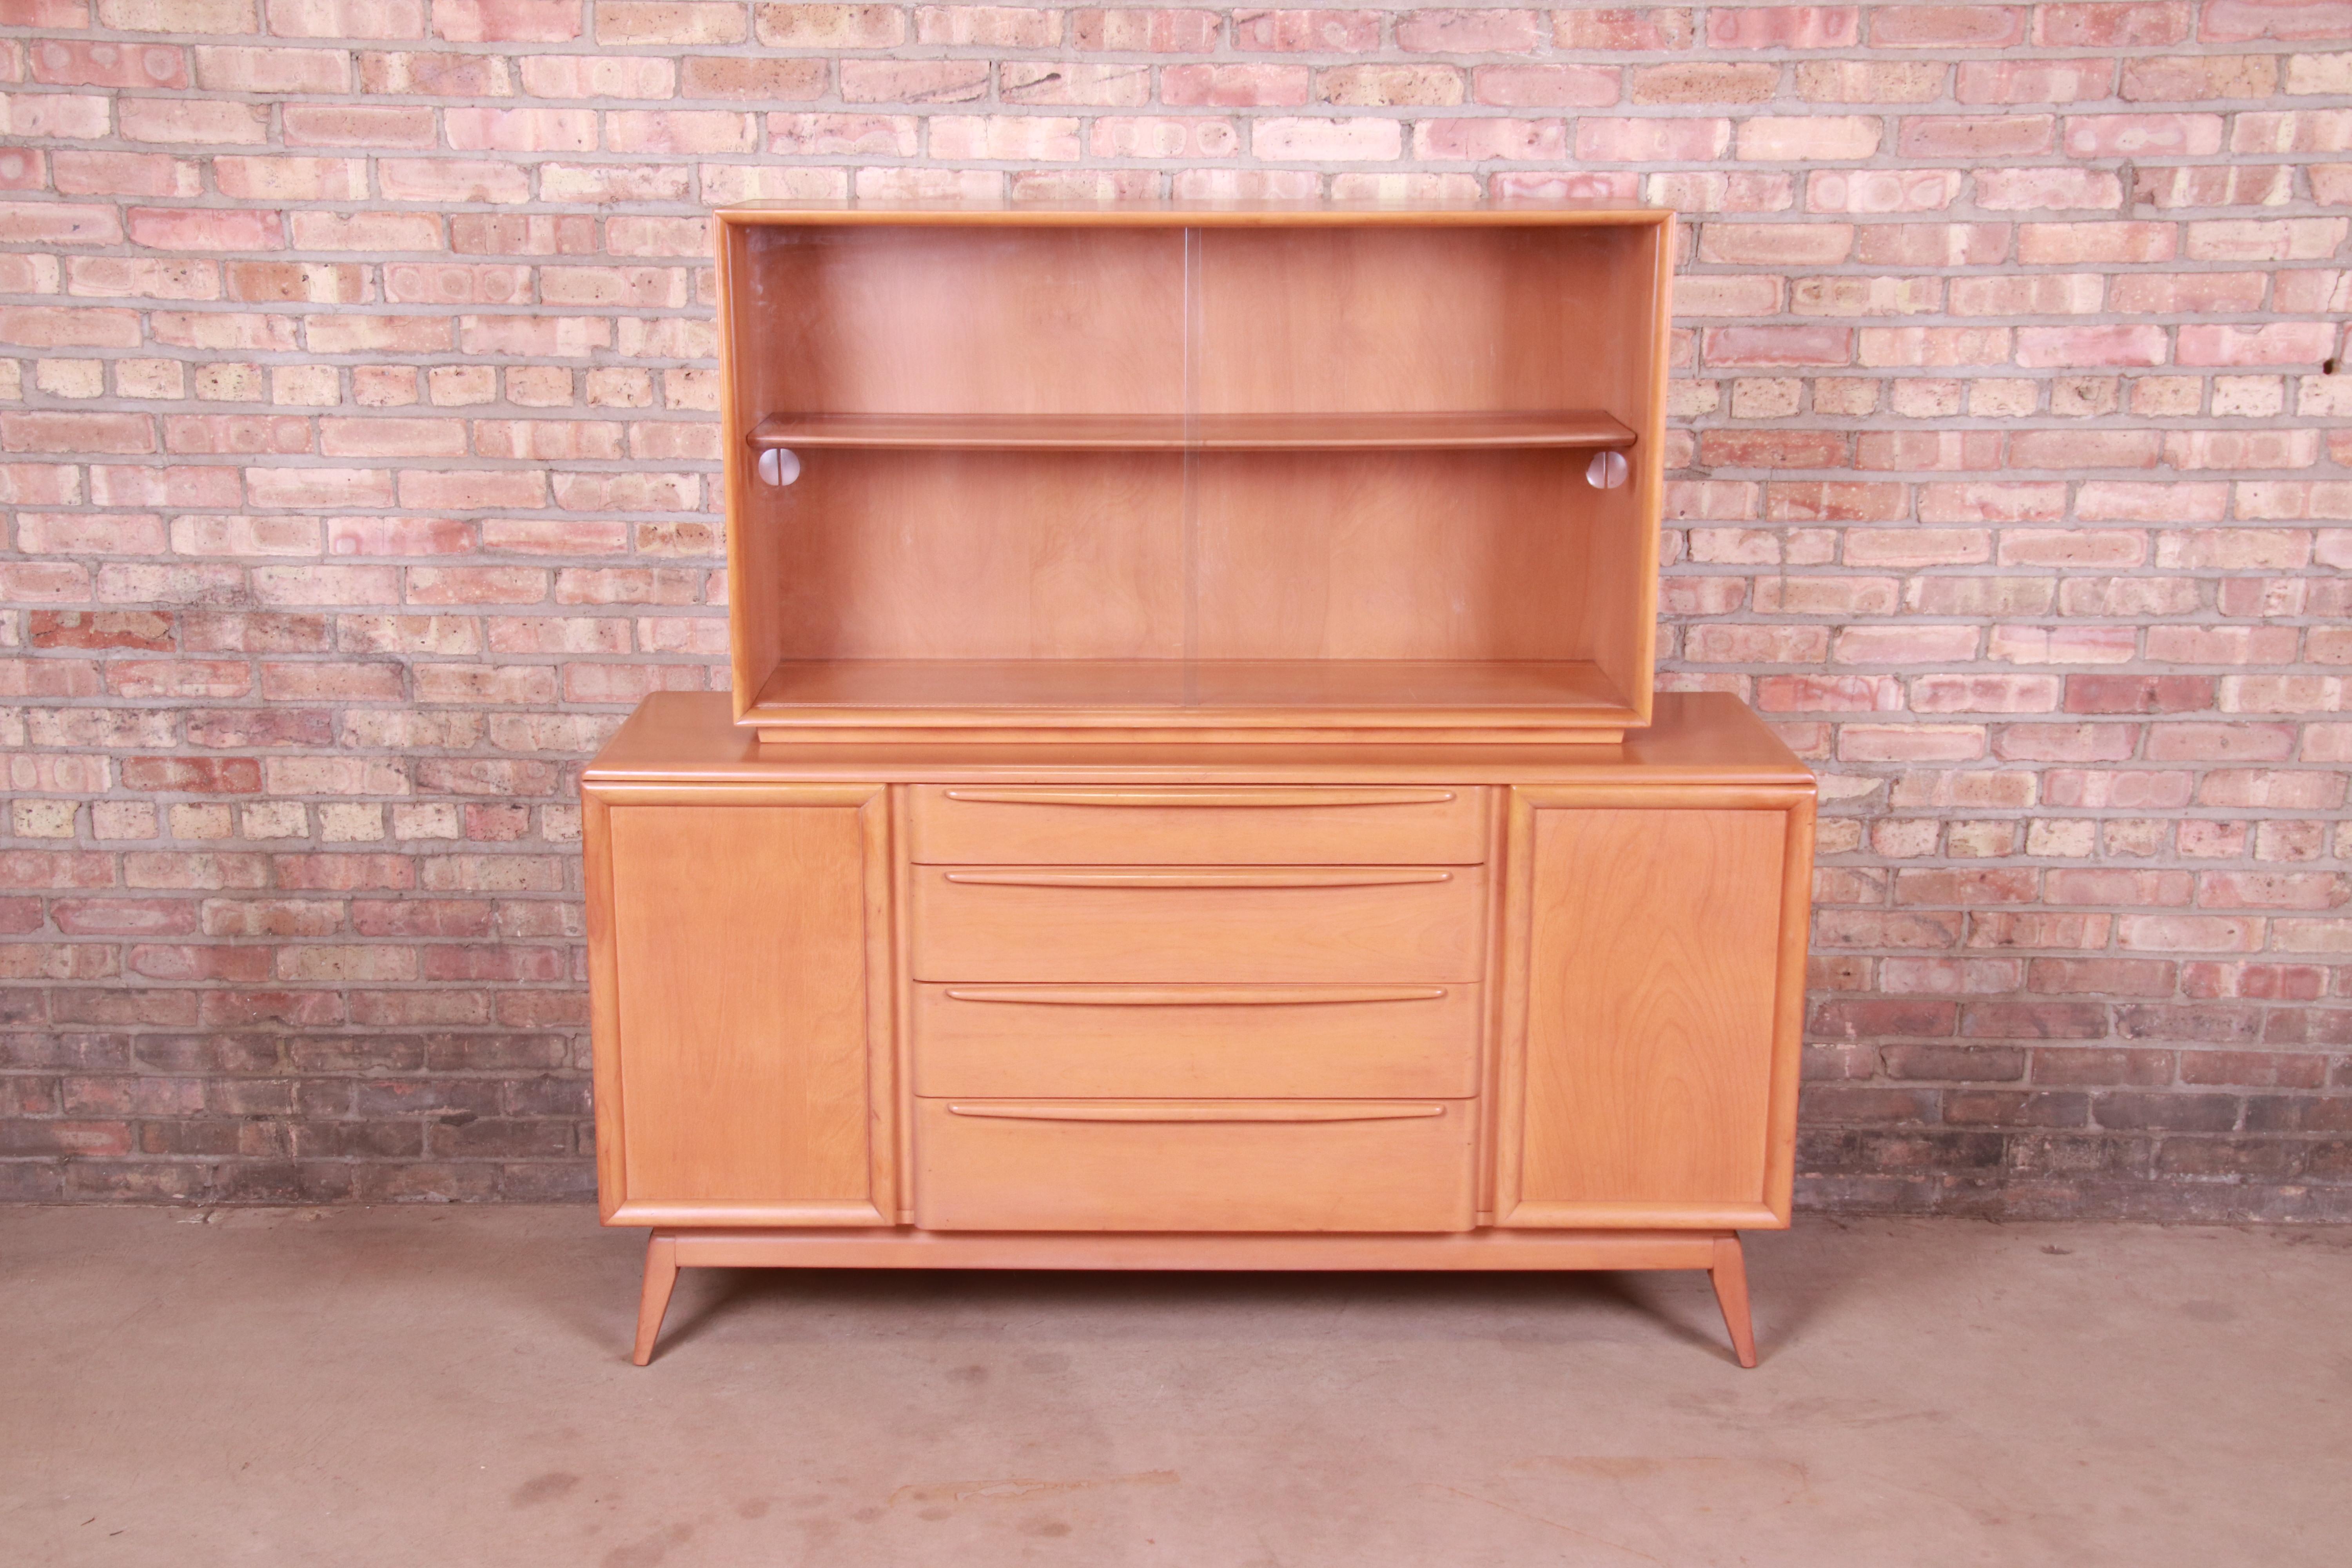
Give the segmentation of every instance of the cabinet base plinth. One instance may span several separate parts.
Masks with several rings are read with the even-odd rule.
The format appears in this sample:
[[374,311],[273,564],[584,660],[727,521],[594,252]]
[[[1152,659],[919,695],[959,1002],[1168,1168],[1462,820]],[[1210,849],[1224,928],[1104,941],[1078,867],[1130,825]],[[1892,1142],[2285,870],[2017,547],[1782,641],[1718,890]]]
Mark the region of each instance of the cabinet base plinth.
[[1349,1271],[1363,1270],[1496,1271],[1702,1269],[1708,1271],[1737,1356],[1743,1368],[1757,1365],[1741,1246],[1737,1233],[1726,1231],[1483,1231],[1453,1235],[940,1233],[898,1228],[861,1230],[656,1229],[649,1239],[634,1363],[647,1365],[679,1268],[691,1267],[1130,1270]]

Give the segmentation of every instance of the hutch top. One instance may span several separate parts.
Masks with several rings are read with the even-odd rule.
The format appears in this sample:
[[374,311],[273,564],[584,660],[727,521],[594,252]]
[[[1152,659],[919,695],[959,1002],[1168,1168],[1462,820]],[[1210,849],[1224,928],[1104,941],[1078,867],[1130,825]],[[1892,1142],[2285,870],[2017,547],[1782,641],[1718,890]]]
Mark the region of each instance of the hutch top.
[[717,214],[735,720],[772,742],[935,740],[1450,743],[1612,742],[1651,721],[1671,213],[1604,205],[875,207],[772,204]]

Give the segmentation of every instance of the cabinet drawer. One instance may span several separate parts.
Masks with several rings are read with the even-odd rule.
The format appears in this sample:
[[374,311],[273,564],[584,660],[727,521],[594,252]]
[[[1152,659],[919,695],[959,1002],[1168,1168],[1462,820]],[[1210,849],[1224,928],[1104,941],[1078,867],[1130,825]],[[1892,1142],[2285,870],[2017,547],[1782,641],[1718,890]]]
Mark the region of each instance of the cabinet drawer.
[[916,1224],[930,1230],[1461,1231],[1473,1224],[1474,1101],[972,1100],[928,1099],[916,1100]]
[[1481,992],[1477,985],[1010,985],[921,984],[914,987],[912,1026],[915,1094],[925,1096],[1212,1098],[1470,1096],[1476,1092]]
[[1467,983],[1480,978],[1486,883],[1485,868],[1129,868],[1070,870],[916,868],[911,882],[910,945],[913,978],[925,981],[1088,982]]
[[910,791],[909,841],[914,862],[943,864],[1475,864],[1486,860],[1485,791],[1471,787],[1146,786],[1020,786],[923,785]]

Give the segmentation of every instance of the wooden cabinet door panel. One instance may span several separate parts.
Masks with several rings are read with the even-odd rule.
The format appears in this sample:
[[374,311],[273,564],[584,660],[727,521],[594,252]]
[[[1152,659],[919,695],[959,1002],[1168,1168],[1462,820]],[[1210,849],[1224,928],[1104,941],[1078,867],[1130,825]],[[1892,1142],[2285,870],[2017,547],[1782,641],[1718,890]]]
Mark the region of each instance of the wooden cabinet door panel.
[[611,899],[600,977],[606,992],[598,1068],[618,1111],[618,1158],[604,1168],[625,1194],[615,1212],[623,1223],[886,1224],[891,1208],[887,1149],[887,816],[881,789],[814,787],[780,805],[772,790],[757,804],[621,804],[601,812]]
[[1790,810],[1531,806],[1521,801],[1513,833],[1514,943],[1520,1005],[1507,1062],[1506,1113],[1502,1224],[1772,1224],[1769,1162],[1780,1097],[1785,903],[1792,818]]

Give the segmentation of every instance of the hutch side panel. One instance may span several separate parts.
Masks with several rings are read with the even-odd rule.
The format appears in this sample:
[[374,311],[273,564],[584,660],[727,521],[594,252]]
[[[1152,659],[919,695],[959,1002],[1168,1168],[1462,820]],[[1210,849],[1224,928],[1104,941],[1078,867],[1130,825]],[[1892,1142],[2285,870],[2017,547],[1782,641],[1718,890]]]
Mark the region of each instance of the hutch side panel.
[[1748,808],[1726,795],[1722,810],[1687,802],[1655,808],[1545,799],[1546,791],[1517,791],[1512,822],[1514,1037],[1507,1046],[1506,1142],[1498,1222],[1507,1225],[1769,1225],[1776,1121],[1786,877],[1790,874],[1791,810]]
[[[600,1167],[605,1208],[622,1223],[882,1224],[892,1215],[888,1152],[889,999],[887,797],[878,786],[760,791],[754,803],[702,799],[608,800],[590,815],[591,857],[609,868],[590,936],[599,995],[599,1079],[617,1106],[618,1149]],[[616,1131],[599,1107],[603,1136]]]

